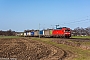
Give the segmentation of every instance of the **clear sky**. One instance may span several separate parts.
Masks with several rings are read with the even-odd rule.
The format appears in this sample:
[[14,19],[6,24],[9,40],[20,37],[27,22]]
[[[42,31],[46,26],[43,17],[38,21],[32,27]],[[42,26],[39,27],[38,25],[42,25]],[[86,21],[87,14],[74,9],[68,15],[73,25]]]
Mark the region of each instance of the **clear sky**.
[[72,29],[73,29],[77,27],[84,27],[82,28],[89,27],[90,25],[90,0],[0,0],[0,30],[7,30],[11,29],[15,31],[24,31],[26,29],[38,29],[39,27],[39,22],[40,24],[40,29],[47,28],[54,28],[56,24],[59,24],[61,28],[62,27],[64,26],[69,27]]

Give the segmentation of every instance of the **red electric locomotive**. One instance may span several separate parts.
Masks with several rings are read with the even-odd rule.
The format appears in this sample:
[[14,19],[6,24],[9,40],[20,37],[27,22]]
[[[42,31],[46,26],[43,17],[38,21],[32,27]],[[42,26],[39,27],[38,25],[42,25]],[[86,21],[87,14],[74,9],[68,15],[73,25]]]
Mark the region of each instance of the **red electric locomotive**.
[[53,30],[52,33],[53,37],[61,37],[64,38],[62,37],[69,38],[71,37],[71,32],[70,28],[64,27],[60,28],[58,28]]

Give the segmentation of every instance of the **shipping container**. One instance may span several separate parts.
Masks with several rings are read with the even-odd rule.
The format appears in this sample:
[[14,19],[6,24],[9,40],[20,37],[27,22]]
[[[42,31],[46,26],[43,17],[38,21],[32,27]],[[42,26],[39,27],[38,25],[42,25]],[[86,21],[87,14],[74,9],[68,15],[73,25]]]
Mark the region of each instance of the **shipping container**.
[[27,36],[31,36],[31,32],[27,32]]
[[31,36],[34,36],[34,32],[31,32]]
[[19,34],[22,36],[25,34],[21,33]]
[[27,33],[25,31],[24,36],[27,36]]
[[35,30],[34,32],[34,36],[39,36],[39,30]]
[[41,38],[42,37],[44,36],[44,30],[40,30],[39,33]]
[[50,30],[50,35],[52,35],[52,30]]
[[45,34],[43,29],[43,36]]
[[44,37],[49,37],[50,35],[50,30],[44,30]]
[[48,30],[44,30],[44,36],[47,37],[52,37],[52,29],[46,29]]
[[50,30],[44,30],[44,35],[50,35]]
[[39,34],[42,35],[43,35],[43,30],[39,31]]

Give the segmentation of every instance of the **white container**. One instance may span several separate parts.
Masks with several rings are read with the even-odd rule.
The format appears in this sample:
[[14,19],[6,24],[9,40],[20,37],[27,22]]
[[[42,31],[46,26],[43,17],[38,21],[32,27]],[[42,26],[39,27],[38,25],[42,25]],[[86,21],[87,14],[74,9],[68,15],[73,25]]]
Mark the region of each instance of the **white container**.
[[24,36],[26,36],[26,33],[24,33]]

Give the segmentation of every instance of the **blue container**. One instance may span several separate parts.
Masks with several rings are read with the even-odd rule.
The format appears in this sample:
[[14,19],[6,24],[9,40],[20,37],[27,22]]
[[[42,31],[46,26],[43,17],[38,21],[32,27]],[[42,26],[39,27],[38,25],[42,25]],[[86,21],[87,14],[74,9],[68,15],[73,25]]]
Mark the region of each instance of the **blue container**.
[[31,32],[31,36],[34,36],[34,32]]
[[29,32],[26,32],[26,36],[27,34]]
[[41,35],[43,35],[43,30],[42,30],[38,33]]

